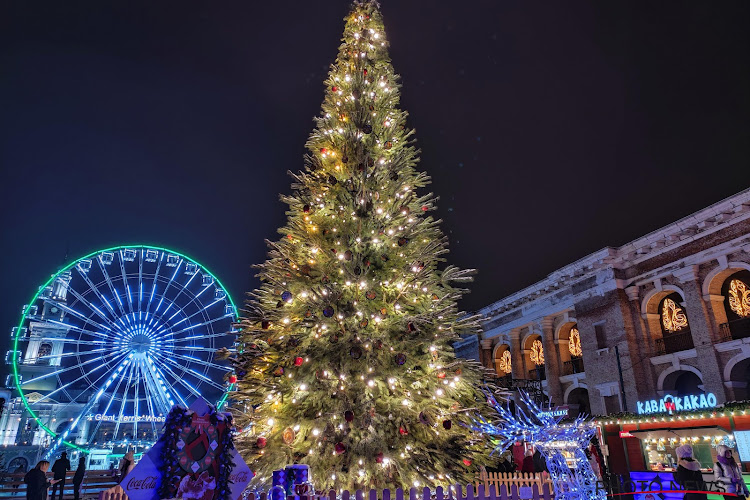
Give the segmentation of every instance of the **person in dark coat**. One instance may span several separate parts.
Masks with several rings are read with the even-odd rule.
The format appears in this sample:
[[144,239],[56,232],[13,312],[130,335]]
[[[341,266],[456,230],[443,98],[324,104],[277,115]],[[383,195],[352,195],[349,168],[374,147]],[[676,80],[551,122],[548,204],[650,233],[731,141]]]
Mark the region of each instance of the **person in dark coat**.
[[677,448],[675,451],[678,457],[678,466],[674,476],[677,483],[686,490],[693,491],[685,493],[683,500],[707,500],[707,493],[699,493],[696,491],[706,491],[706,486],[700,469],[701,465],[693,456],[693,450],[691,445],[684,445]]
[[527,450],[525,454],[526,455],[523,460],[521,470],[522,473],[534,473],[535,471],[533,456],[532,450]]
[[546,459],[541,453],[539,449],[536,449],[533,455],[534,472],[539,473],[544,472],[548,472],[546,461]]
[[80,488],[83,481],[86,470],[85,468],[86,464],[86,460],[85,457],[80,457],[79,460],[78,466],[72,480],[73,484],[74,496],[74,500],[79,500]]
[[26,487],[26,496],[27,500],[47,500],[47,491],[49,486],[58,482],[57,480],[47,481],[46,473],[49,468],[49,462],[44,460],[39,462],[36,466],[25,475],[24,480]]
[[66,452],[62,452],[60,458],[52,465],[53,478],[60,481],[55,481],[53,484],[51,500],[55,500],[55,494],[59,485],[59,500],[63,500],[63,495],[66,473],[71,470],[71,465]]

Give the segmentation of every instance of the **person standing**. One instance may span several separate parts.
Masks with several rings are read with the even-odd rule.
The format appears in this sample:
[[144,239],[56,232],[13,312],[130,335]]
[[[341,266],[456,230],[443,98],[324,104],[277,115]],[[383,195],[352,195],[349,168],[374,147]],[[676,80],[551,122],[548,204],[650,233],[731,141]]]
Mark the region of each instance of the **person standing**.
[[134,467],[134,455],[133,451],[128,451],[121,460],[119,465],[120,477],[119,481],[121,482]]
[[49,462],[44,460],[37,463],[36,467],[31,470],[25,475],[24,480],[26,487],[26,496],[27,500],[47,500],[47,491],[49,486],[55,484],[60,480],[55,480],[49,481],[46,476],[46,473],[49,468]]
[[693,457],[693,449],[691,445],[684,445],[677,448],[675,451],[678,458],[678,466],[675,475],[675,480],[681,487],[691,492],[685,493],[683,500],[707,500],[707,493],[700,493],[700,491],[706,491],[706,488],[701,471],[701,464]]
[[86,470],[85,468],[86,464],[86,459],[82,455],[79,459],[78,466],[72,480],[73,484],[74,500],[79,500],[80,490],[81,485],[83,481]]
[[726,493],[730,493],[733,495],[724,495],[724,499],[735,499],[750,495],[742,477],[741,469],[733,457],[731,448],[720,444],[717,448],[717,461],[714,465],[714,472],[715,480],[722,483],[726,489]]
[[63,495],[66,473],[71,470],[71,465],[66,452],[62,452],[60,458],[56,460],[52,467],[53,479],[60,480],[53,483],[52,494],[51,500],[55,500],[55,494],[59,485],[59,500],[63,500]]

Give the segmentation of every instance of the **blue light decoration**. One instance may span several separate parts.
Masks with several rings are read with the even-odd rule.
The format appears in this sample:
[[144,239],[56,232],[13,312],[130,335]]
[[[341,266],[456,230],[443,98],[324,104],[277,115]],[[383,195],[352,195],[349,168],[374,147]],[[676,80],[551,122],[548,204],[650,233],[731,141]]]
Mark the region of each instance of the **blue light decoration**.
[[[480,415],[472,418],[471,430],[490,436],[498,442],[492,454],[504,451],[516,441],[526,441],[538,449],[545,458],[553,486],[556,500],[606,500],[606,491],[597,487],[597,479],[584,451],[595,433],[595,425],[585,416],[580,415],[570,424],[561,424],[562,417],[540,407],[524,391],[519,391],[521,404],[517,405],[515,414],[499,403],[491,392],[484,389],[488,402],[496,411],[499,417],[492,422]],[[575,459],[574,467],[569,466],[563,453],[571,454]]]

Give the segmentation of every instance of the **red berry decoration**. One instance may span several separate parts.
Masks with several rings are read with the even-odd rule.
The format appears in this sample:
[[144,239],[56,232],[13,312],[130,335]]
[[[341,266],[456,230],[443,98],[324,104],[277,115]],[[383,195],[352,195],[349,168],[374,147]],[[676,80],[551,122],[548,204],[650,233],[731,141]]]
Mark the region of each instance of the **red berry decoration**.
[[259,448],[263,448],[267,445],[267,441],[266,438],[263,437],[259,437],[256,441],[256,446]]
[[440,371],[439,373],[438,371],[437,377],[440,379],[445,379],[446,375],[446,372],[442,371]]
[[424,205],[421,207],[422,211],[426,211],[428,210],[428,206]]
[[384,458],[384,454],[381,452],[380,452],[376,454],[376,463],[383,463]]
[[353,411],[349,410],[346,410],[344,416],[346,421],[348,422],[352,422],[354,418],[354,414]]
[[294,365],[297,366],[301,366],[303,362],[304,361],[302,357],[296,357],[294,361]]
[[228,380],[230,384],[235,384],[237,381],[237,376],[235,375],[231,375]]
[[333,86],[332,89],[333,92],[337,92],[338,88],[335,86]]
[[305,213],[309,213],[311,209],[311,206],[309,204],[305,204],[303,207],[303,212]]
[[368,74],[368,70],[366,69],[364,69],[363,72],[364,75],[367,75]]
[[404,427],[400,427],[399,429],[399,433],[403,436],[408,434],[408,432]]
[[468,459],[463,459],[463,464],[468,467],[469,466],[472,464],[472,461]]
[[450,430],[452,426],[452,422],[449,418],[448,420],[444,420],[442,424],[445,430]]
[[321,154],[325,154],[327,153],[327,149],[325,148],[320,148],[320,150]]
[[342,454],[346,452],[346,449],[343,443],[340,442],[335,445],[335,450],[336,454]]

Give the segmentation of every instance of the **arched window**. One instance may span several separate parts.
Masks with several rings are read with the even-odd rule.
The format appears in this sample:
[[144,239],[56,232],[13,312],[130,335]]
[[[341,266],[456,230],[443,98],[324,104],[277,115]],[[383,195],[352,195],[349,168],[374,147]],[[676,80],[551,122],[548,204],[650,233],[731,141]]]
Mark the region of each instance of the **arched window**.
[[48,359],[44,359],[45,356],[50,356],[52,352],[52,345],[48,343],[42,343],[39,347],[37,354],[37,359],[36,364],[49,364],[50,360]]

